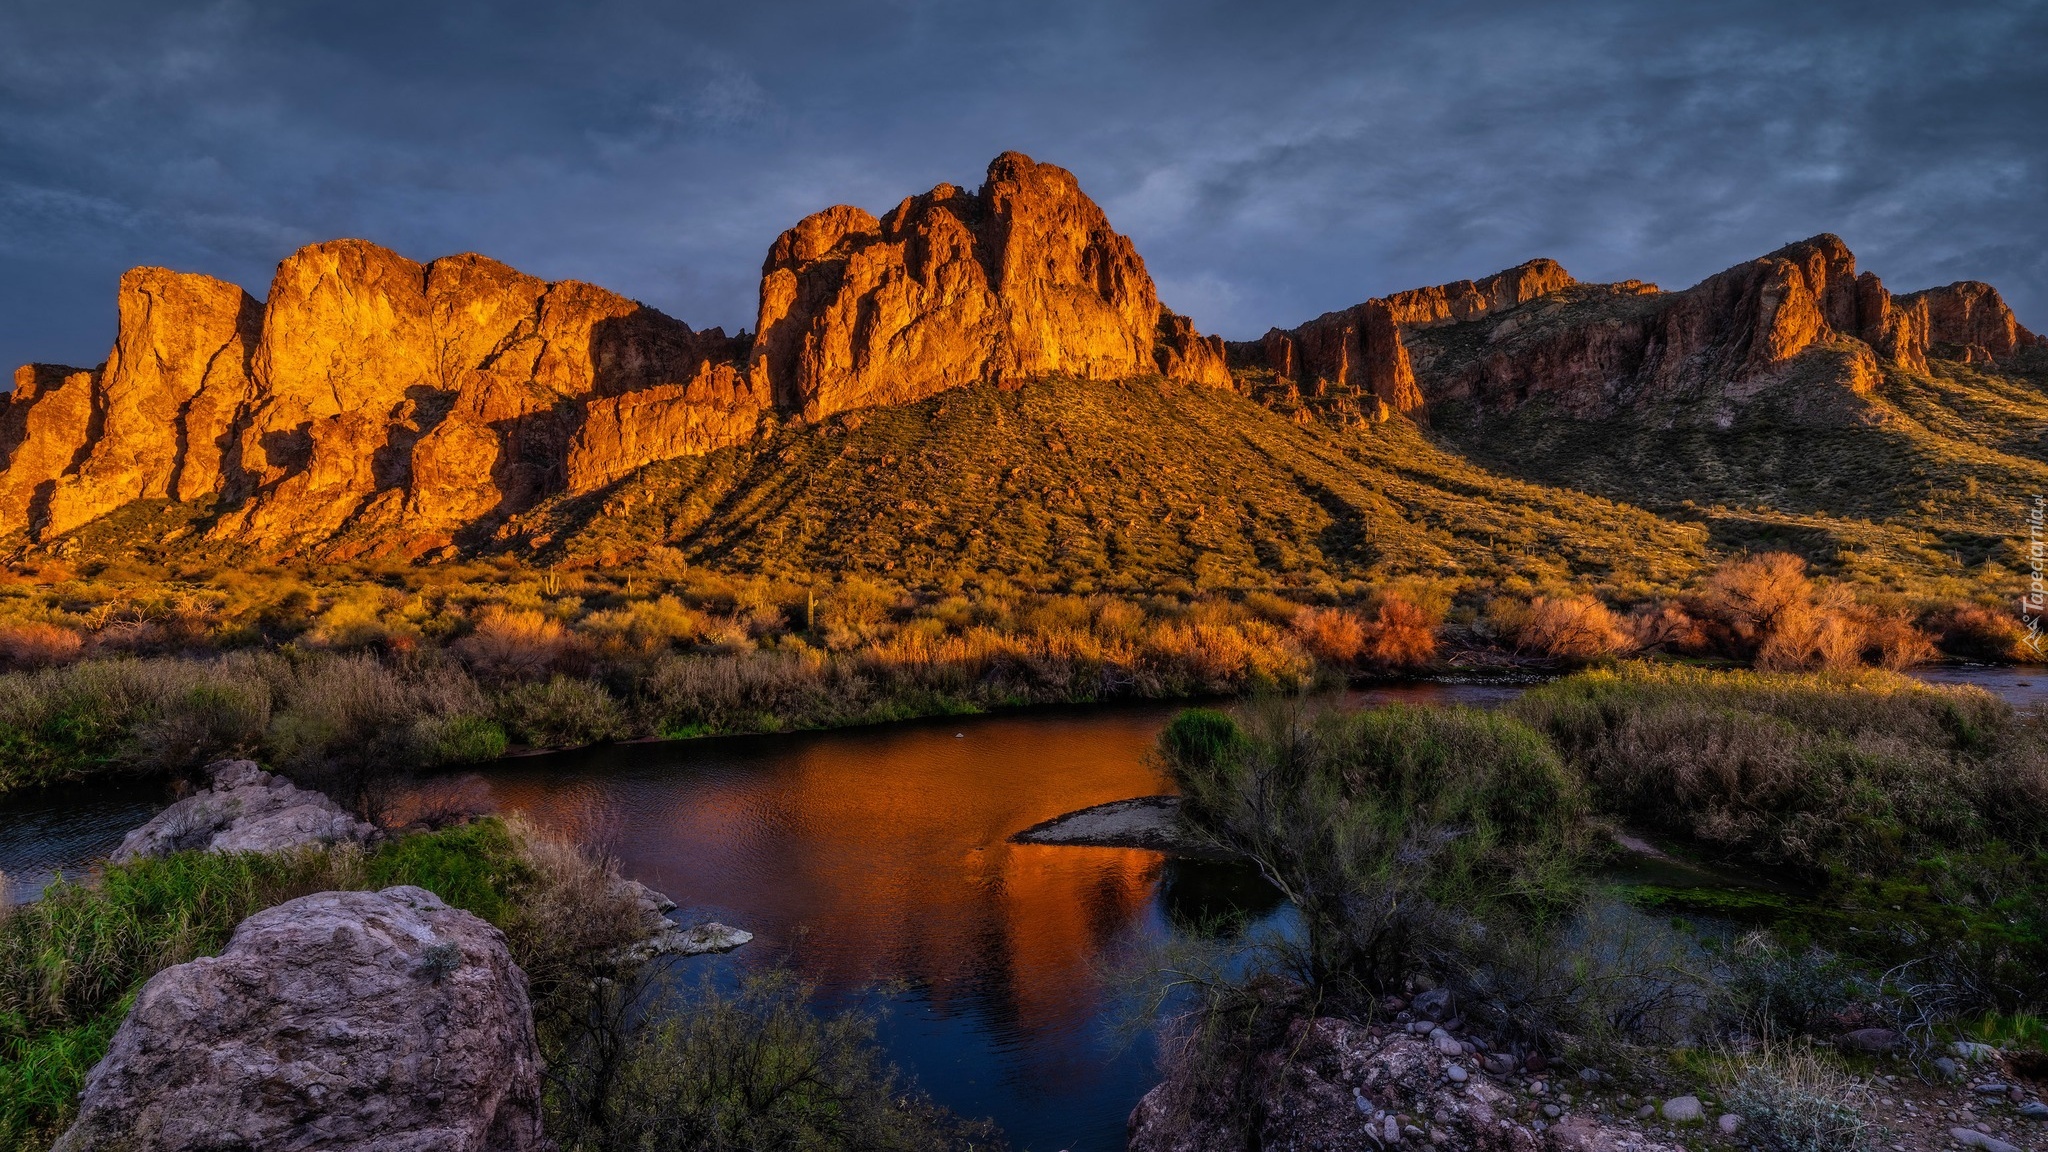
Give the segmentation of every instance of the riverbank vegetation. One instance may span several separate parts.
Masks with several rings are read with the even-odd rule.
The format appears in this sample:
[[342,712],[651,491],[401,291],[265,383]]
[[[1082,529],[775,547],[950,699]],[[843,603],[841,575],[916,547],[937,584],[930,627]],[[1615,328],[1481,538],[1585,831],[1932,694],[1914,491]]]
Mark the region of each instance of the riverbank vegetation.
[[[1586,1067],[1715,1076],[1768,1142],[1772,1125],[1863,1132],[1808,1087],[1848,1081],[1842,1061],[1893,1052],[1929,1073],[1948,1043],[1994,1033],[2048,1067],[2048,1037],[2027,1030],[2048,1008],[2048,715],[2021,712],[1976,689],[1936,689],[1881,670],[1801,675],[1634,664],[1585,672],[1535,688],[1493,714],[1461,708],[1320,712],[1291,701],[1183,714],[1162,735],[1158,752],[1186,794],[1185,815],[1199,832],[1254,861],[1301,913],[1302,937],[1232,971],[1189,981],[1206,989],[1173,1024],[1167,1051],[1177,1082],[1219,1086],[1254,1114],[1287,1020],[1311,1013],[1384,1023],[1419,988],[1442,988],[1460,1020],[1506,1048]],[[1616,879],[1615,829],[1650,836],[1708,883],[1654,886]]]
[[[438,830],[397,836],[372,849],[309,847],[278,854],[189,852],[104,866],[93,879],[56,882],[36,901],[11,907],[0,899],[0,1149],[44,1148],[69,1124],[80,1090],[149,977],[166,967],[219,951],[242,920],[259,910],[314,892],[417,885],[497,926],[527,979],[543,1055],[549,1066],[547,1130],[576,1152],[672,1147],[743,1149],[826,1147],[848,1132],[887,1137],[861,1146],[940,1150],[999,1147],[981,1126],[962,1123],[900,1083],[873,1046],[873,1021],[860,1013],[812,1015],[804,1007],[809,992],[793,977],[773,970],[735,995],[700,987],[671,1006],[692,1015],[689,1026],[671,1025],[662,1013],[626,1016],[619,1009],[614,953],[641,936],[641,909],[608,866],[569,846],[544,840],[522,823],[486,818]],[[704,1126],[700,1143],[645,1144],[646,1124],[680,1116],[679,1108]],[[647,1112],[646,1093],[659,1089],[664,1111]]]
[[0,718],[0,793],[110,773],[180,774],[223,755],[252,755],[345,798],[366,792],[365,775],[492,759],[515,747],[559,747],[622,739],[818,728],[1036,704],[1286,691],[1362,677],[1460,669],[1558,668],[1646,655],[1782,669],[1902,667],[1947,653],[2014,659],[2027,654],[2018,624],[1990,606],[1876,598],[1810,575],[1795,556],[1769,554],[1727,561],[1686,592],[1632,597],[1418,579],[1274,592],[1044,593],[999,580],[939,591],[862,577],[810,580],[726,576],[676,562],[538,572],[512,564],[237,572],[102,568],[82,576],[52,562],[0,585]]

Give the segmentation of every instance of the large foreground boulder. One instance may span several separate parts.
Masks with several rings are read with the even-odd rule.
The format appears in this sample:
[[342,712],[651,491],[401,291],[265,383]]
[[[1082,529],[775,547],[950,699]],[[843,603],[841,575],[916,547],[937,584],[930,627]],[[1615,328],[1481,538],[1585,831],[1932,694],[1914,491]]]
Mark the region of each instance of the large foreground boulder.
[[1255,1145],[1233,1131],[1244,1117],[1218,1113],[1236,1105],[1207,1097],[1193,1086],[1171,1078],[1145,1096],[1129,1118],[1130,1152],[1229,1152],[1250,1147],[1298,1149],[1304,1152],[1378,1152],[1396,1145],[1492,1152],[1679,1152],[1678,1147],[1641,1131],[1562,1111],[1544,1113],[1484,1072],[1482,1064],[1439,1029],[1427,1037],[1402,1032],[1382,1037],[1361,1026],[1331,1017],[1298,1022],[1280,1051],[1265,1058]]
[[346,1148],[363,1152],[520,1152],[547,1147],[540,1130],[541,1069],[525,979],[497,929],[420,888],[402,885],[379,892],[328,892],[289,901],[244,920],[222,954],[165,969],[147,983],[84,1090],[79,1119],[52,1152],[141,1149],[163,1152],[240,1149],[288,1152]]
[[111,858],[116,863],[188,850],[278,852],[309,844],[364,843],[376,835],[376,828],[351,816],[325,794],[298,788],[247,760],[226,760],[208,766],[212,786],[171,806],[128,834]]

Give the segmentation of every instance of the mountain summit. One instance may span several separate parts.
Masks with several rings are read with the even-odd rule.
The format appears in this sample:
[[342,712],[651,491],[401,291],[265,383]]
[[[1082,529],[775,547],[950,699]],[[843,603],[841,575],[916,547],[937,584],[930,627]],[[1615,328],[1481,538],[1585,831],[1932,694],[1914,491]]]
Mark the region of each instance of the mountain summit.
[[1397,293],[1231,346],[1163,307],[1142,259],[1067,171],[1011,151],[995,158],[976,192],[943,183],[877,217],[845,204],[810,215],[775,240],[764,263],[755,332],[703,331],[590,284],[542,281],[472,253],[419,264],[361,239],[310,245],[281,262],[266,301],[207,276],[140,267],[121,278],[116,343],[101,367],[23,366],[0,417],[0,535],[44,545],[140,501],[194,509],[184,522],[216,546],[275,554],[423,556],[534,538],[521,519],[612,488],[650,464],[756,443],[778,428],[814,427],[853,410],[918,403],[957,387],[1059,378],[1105,382],[1155,377],[1244,396],[1301,420],[1343,425],[1413,416],[1476,455],[1629,500],[1637,495],[1518,457],[1479,431],[1524,408],[1568,420],[1702,421],[1725,429],[1760,396],[1784,397],[1791,422],[1884,419],[1855,407],[1888,372],[1925,377],[1930,363],[1993,366],[2039,345],[1990,286],[1972,282],[1894,296],[1830,234],[1801,241],[1674,293],[1637,282],[1585,284],[1540,258],[1486,278]]
[[311,245],[282,261],[265,302],[211,277],[144,267],[122,277],[116,347],[99,369],[26,365],[0,419],[0,529],[49,540],[137,499],[219,503],[211,538],[277,550],[318,544],[346,531],[380,551],[422,552],[481,535],[549,493],[591,491],[654,460],[691,455],[745,440],[775,421],[814,421],[851,408],[912,401],[961,384],[1060,374],[1108,380],[1157,373],[1224,386],[1223,345],[1162,308],[1142,260],[1066,170],[1011,152],[996,158],[979,193],[943,184],[876,219],[858,207],[838,206],[810,216],[776,240],[764,265],[757,335],[702,331],[587,283],[542,281],[472,253],[419,264],[361,239]]

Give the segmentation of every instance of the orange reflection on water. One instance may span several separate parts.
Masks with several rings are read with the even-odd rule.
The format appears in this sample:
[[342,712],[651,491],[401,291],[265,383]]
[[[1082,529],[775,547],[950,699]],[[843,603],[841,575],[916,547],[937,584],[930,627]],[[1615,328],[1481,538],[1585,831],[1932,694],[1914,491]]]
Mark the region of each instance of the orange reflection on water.
[[1037,822],[1092,804],[1172,790],[1145,758],[1167,712],[1137,709],[1123,714],[982,719],[955,727],[911,726],[800,737],[628,746],[536,760],[489,774],[497,803],[616,854],[626,871],[692,908],[755,931],[758,939],[738,956],[755,965],[788,956],[805,975],[831,988],[898,979],[918,985],[940,1010],[972,1004],[1031,1034],[1081,1027],[1099,1008],[1097,958],[1144,919],[1161,876],[1162,860],[1151,852],[1013,845],[1008,837]]

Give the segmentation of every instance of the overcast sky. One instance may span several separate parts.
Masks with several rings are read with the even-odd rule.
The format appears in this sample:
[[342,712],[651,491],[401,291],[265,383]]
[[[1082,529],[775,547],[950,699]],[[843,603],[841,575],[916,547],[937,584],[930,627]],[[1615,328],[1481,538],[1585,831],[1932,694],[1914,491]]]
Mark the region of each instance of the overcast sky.
[[341,236],[368,237],[418,259],[477,250],[543,277],[589,279],[703,327],[751,325],[759,264],[774,236],[805,213],[842,201],[879,211],[940,181],[978,186],[988,159],[1008,148],[1068,167],[1141,249],[1168,304],[1227,337],[1245,338],[1392,290],[1482,274],[1543,254],[1585,279],[1645,278],[1673,288],[1821,230],[1837,232],[1896,291],[1970,278],[1996,283],[2032,327],[2048,328],[2048,11],[2043,2],[1489,3],[1192,3],[957,0],[726,4],[135,2],[9,0],[0,11],[0,361],[98,362],[111,342],[116,277],[136,263],[208,272],[264,294],[277,261],[298,245]]

